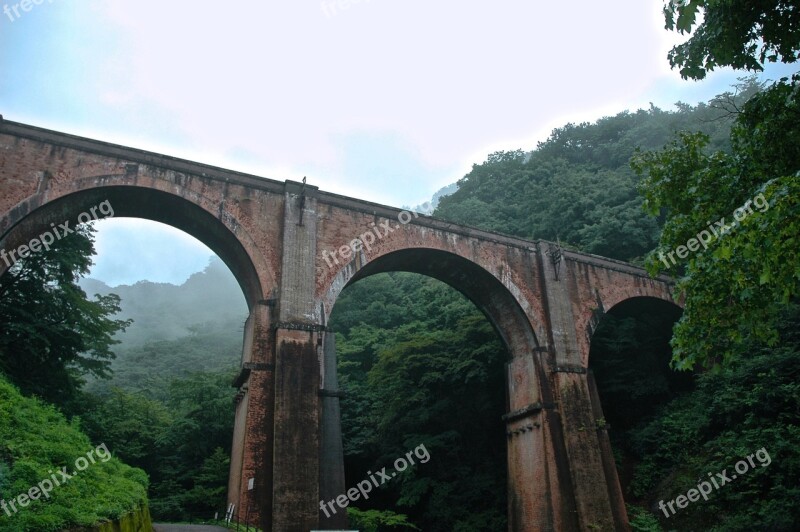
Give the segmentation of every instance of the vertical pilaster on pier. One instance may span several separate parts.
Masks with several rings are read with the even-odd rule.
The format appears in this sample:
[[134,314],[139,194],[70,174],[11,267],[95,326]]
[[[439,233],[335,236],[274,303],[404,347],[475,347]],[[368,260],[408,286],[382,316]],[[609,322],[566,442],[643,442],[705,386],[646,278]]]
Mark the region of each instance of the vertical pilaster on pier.
[[[335,336],[332,331],[328,331],[323,334],[323,371],[322,386],[320,393],[322,408],[320,435],[320,497],[322,501],[328,501],[335,500],[338,496],[346,493],[344,472],[340,404],[341,393],[339,389],[336,363]],[[346,511],[335,506],[336,514],[329,508],[326,512],[320,509],[320,530],[341,530],[348,527]]]
[[320,434],[320,374],[322,334],[324,327],[320,324],[314,307],[316,236],[316,188],[305,184],[287,181],[285,185],[281,274],[278,307],[278,320],[275,324],[275,379],[274,458],[272,492],[273,502],[271,530],[305,532],[319,525]]

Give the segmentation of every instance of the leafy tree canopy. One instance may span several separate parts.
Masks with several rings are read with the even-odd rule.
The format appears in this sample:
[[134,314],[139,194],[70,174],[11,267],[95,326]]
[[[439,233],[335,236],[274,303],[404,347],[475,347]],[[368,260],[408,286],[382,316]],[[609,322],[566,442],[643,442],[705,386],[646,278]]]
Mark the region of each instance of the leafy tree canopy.
[[[53,406],[43,404],[39,399],[24,397],[5,377],[0,376],[0,498],[6,503],[25,493],[63,467],[75,473],[73,477],[53,488],[49,495],[30,502],[26,509],[16,505],[17,512],[0,511],[0,532],[75,530],[93,526],[99,522],[118,519],[146,503],[147,476],[142,470],[129,467],[110,455],[117,450],[105,442],[92,444],[75,422],[70,423]],[[88,451],[98,451],[91,455],[94,461],[81,471],[75,471],[75,463],[81,456],[86,459]]]
[[656,149],[667,143],[677,130],[697,130],[707,134],[713,150],[730,151],[730,128],[735,116],[730,110],[740,106],[761,87],[753,80],[749,80],[734,93],[725,93],[708,102],[696,105],[678,104],[676,111],[665,111],[655,107],[603,118],[594,123],[568,124],[554,130],[549,138],[531,151],[514,150],[491,154],[484,163],[474,165],[471,171],[458,182],[458,191],[442,198],[435,214],[448,220],[526,238],[555,240],[591,253],[634,262],[654,248],[658,241],[660,220],[651,218],[642,210],[642,198],[636,188],[640,178],[629,168],[629,160],[637,148]]
[[13,265],[0,279],[0,369],[26,394],[36,394],[48,401],[65,407],[75,397],[86,375],[102,378],[110,376],[110,361],[115,357],[112,348],[118,342],[113,338],[114,334],[125,329],[130,322],[111,318],[119,309],[119,298],[113,294],[98,296],[92,302],[77,284],[79,278],[88,272],[94,251],[92,234],[94,230],[89,225],[81,225],[71,234],[57,241],[49,251],[35,253]]
[[691,36],[687,41],[672,48],[668,55],[671,66],[679,68],[682,78],[703,79],[707,72],[725,66],[753,71],[762,71],[765,63],[781,61],[790,64],[797,60],[800,47],[800,8],[795,0],[669,0],[663,10],[667,29]]
[[[783,80],[752,98],[744,105],[732,131],[732,153],[707,150],[708,137],[700,133],[684,133],[661,150],[639,153],[632,160],[632,167],[645,178],[641,184],[645,208],[653,215],[667,214],[658,249],[647,259],[651,273],[665,268],[679,279],[678,292],[686,297],[685,313],[675,329],[673,358],[677,367],[690,368],[696,363],[712,366],[735,356],[745,338],[758,338],[772,345],[777,341],[776,330],[771,324],[780,309],[800,294],[800,259],[797,240],[800,233],[800,126],[800,92],[796,81]],[[693,239],[695,248],[686,255],[686,248]],[[684,260],[673,260],[682,248]],[[697,245],[702,238],[707,244]]]

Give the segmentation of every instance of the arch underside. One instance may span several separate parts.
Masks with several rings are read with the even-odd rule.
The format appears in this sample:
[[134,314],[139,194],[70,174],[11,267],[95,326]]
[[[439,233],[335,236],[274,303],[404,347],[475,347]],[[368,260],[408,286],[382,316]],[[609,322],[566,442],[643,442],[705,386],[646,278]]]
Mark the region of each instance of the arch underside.
[[196,238],[211,249],[230,269],[242,288],[249,308],[263,297],[261,282],[253,260],[239,237],[230,230],[222,221],[200,206],[180,196],[151,188],[139,186],[113,185],[109,186],[96,186],[67,194],[50,201],[43,199],[42,195],[27,200],[12,211],[12,215],[3,220],[3,226],[10,226],[0,239],[0,246],[11,249],[29,241],[51,228],[51,223],[58,225],[68,221],[73,228],[79,215],[106,201],[110,204],[115,218],[129,217],[148,219],[174,227]]
[[[513,357],[528,353],[538,345],[537,338],[529,319],[518,302],[507,288],[493,275],[476,263],[459,255],[441,250],[429,248],[411,248],[391,252],[371,260],[356,271],[352,271],[352,265],[342,269],[332,284],[332,290],[338,285],[343,288],[364,278],[380,273],[399,271],[421,274],[442,281],[460,292],[481,310],[495,329]],[[349,275],[349,279],[341,278]]]
[[[653,313],[667,313],[675,316],[675,321],[680,318],[683,311],[683,307],[673,300],[662,297],[659,295],[636,295],[620,299],[589,322],[587,326],[588,338],[590,344],[598,327],[602,322],[602,317],[608,314],[612,315],[635,307],[639,313],[645,313],[646,309]],[[588,362],[588,352],[587,355],[587,364]]]

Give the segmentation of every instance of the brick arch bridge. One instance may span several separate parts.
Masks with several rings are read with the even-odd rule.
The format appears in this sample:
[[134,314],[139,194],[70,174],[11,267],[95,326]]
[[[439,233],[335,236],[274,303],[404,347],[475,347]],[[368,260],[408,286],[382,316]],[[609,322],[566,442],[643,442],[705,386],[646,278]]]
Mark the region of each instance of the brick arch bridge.
[[[80,215],[107,201],[116,216],[139,217],[167,223],[197,237],[221,257],[240,282],[250,310],[245,329],[241,370],[234,384],[238,387],[228,501],[267,531],[301,531],[342,528],[341,511],[327,519],[319,502],[333,500],[356,485],[344,481],[334,341],[326,324],[339,293],[347,284],[383,271],[411,271],[438,278],[464,293],[487,315],[508,348],[507,377],[507,413],[509,529],[515,531],[552,530],[628,530],[626,514],[607,434],[596,423],[602,413],[587,366],[591,334],[604,310],[633,297],[652,297],[673,303],[669,278],[650,279],[643,270],[619,261],[559,249],[554,243],[521,239],[470,228],[376,204],[320,191],[317,187],[291,181],[280,182],[0,119],[0,249],[23,254],[46,232],[67,222],[73,227]],[[9,267],[0,259],[0,275]]]

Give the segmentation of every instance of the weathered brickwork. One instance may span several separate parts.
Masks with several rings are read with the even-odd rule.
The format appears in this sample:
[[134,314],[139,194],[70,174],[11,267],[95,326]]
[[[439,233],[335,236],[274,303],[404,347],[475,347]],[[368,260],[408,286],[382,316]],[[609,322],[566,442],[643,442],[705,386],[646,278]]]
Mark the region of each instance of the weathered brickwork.
[[[323,192],[310,184],[276,181],[6,121],[0,120],[0,248],[17,249],[54,223],[73,220],[87,208],[108,200],[117,215],[157,220],[183,230],[207,244],[229,266],[240,283],[251,312],[247,323],[236,405],[230,405],[235,424],[228,499],[239,515],[265,530],[300,531],[343,524],[320,523],[319,497],[344,487],[337,383],[326,324],[342,288],[362,278],[385,271],[409,271],[432,276],[457,288],[485,312],[510,351],[507,372],[508,413],[504,416],[508,447],[509,524],[512,531],[629,529],[607,434],[596,426],[602,415],[595,386],[587,369],[591,338],[599,318],[617,304],[632,298],[649,297],[673,303],[669,279],[651,279],[641,269],[613,260],[561,250],[549,242],[525,240],[466,227],[380,205]],[[353,250],[343,248],[360,236],[364,241]],[[8,268],[0,261],[0,275]]]

